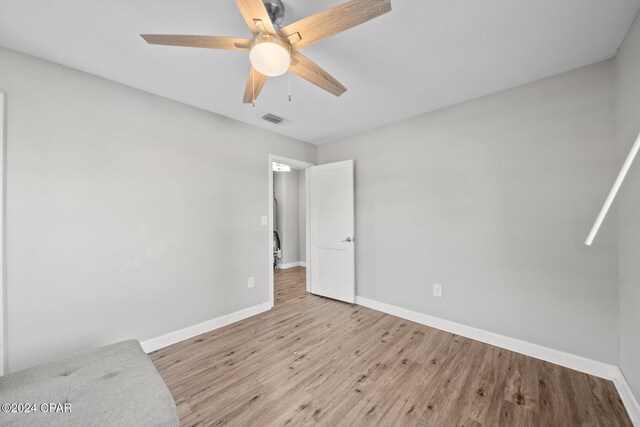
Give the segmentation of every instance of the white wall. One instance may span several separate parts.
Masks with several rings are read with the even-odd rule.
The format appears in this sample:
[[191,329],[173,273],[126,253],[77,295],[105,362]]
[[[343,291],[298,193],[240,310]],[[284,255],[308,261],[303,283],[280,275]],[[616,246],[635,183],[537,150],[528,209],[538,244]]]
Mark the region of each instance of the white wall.
[[[593,248],[583,243],[615,175],[612,62],[605,62],[435,112],[318,147],[319,164],[348,159],[356,160],[356,259],[357,295],[609,363],[618,363],[618,310],[615,218],[609,218]],[[444,299],[431,296],[433,282],[444,285]]]
[[[636,397],[640,400],[640,185],[640,159],[637,159],[627,177],[616,201],[617,206],[619,229],[620,297],[620,366]],[[619,167],[623,162],[640,131],[640,20],[636,19],[619,52],[615,64],[615,119],[616,143]]]
[[277,231],[279,235],[281,243],[282,257],[279,264],[288,264],[300,262],[299,253],[299,171],[293,169],[289,172],[274,172],[274,186],[277,202]]
[[[61,66],[0,48],[0,91],[7,93],[7,249],[9,367],[12,371],[126,338],[148,339],[219,316],[268,301],[268,232],[259,219],[267,213],[266,181],[268,153],[315,162],[316,147]],[[256,288],[247,289],[247,277],[256,276]]]

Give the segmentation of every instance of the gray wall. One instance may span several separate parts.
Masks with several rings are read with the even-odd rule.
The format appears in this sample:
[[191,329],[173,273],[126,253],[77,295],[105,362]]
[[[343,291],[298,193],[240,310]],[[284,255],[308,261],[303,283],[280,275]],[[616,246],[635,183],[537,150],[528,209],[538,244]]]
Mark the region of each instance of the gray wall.
[[[267,155],[271,153],[315,163],[316,147],[64,67],[0,48],[0,91],[7,93],[7,274],[9,367],[11,371],[126,338],[148,339],[269,300],[268,289],[268,232],[259,219],[267,213]],[[247,289],[247,277],[256,276],[256,288]]]
[[300,170],[299,173],[299,243],[299,260],[304,263],[306,263],[306,175],[304,170]]
[[[267,233],[259,218],[267,213],[266,180],[268,152],[315,163],[316,147],[73,70],[0,48],[0,90],[8,94],[7,236],[8,322],[9,363],[11,371],[129,337],[144,340],[268,300]],[[356,158],[357,280],[359,295],[611,363],[618,362],[618,306],[620,302],[620,363],[638,394],[638,342],[632,334],[638,326],[638,251],[637,200],[630,196],[638,185],[637,167],[631,174],[620,197],[620,301],[617,292],[616,216],[609,217],[593,248],[582,243],[619,168],[614,155],[613,64],[605,62],[318,147],[320,163]],[[640,127],[637,84],[639,30],[637,22],[616,62],[618,157],[625,155]],[[433,282],[444,284],[444,299],[430,296]],[[246,289],[248,276],[256,276],[256,289]]]
[[[619,226],[620,311],[620,366],[637,398],[640,398],[640,184],[640,157],[632,167],[616,200]],[[620,50],[615,63],[615,124],[618,167],[622,164],[640,131],[640,21],[637,19]]]
[[[613,116],[613,81],[612,62],[605,62],[320,146],[318,152],[319,163],[356,159],[356,258],[357,294],[365,297],[616,365],[618,358],[618,320],[616,218],[609,218],[593,248],[583,243],[615,175]],[[432,297],[432,283],[444,285],[444,299]]]
[[300,243],[299,230],[299,171],[293,169],[289,172],[274,172],[274,189],[277,201],[277,231],[280,237],[282,253],[281,264],[288,264],[300,261],[300,256],[299,247]]

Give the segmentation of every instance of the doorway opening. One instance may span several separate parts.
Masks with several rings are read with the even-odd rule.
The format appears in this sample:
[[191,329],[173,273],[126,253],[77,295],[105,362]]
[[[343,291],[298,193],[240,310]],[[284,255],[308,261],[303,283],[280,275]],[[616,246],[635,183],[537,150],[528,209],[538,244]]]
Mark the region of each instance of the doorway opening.
[[301,287],[302,277],[306,283],[305,290],[309,290],[309,278],[306,270],[308,249],[308,169],[314,164],[306,162],[269,154],[269,205],[268,214],[269,236],[269,263],[270,293],[271,308],[277,303],[276,293],[289,292],[282,286]]

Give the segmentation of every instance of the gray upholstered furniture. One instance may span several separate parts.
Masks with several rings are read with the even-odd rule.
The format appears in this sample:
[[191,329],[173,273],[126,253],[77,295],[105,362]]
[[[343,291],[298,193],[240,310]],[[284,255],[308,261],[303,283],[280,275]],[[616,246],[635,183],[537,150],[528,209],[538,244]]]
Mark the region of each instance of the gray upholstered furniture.
[[[71,358],[38,366],[0,377],[0,403],[35,403],[38,410],[33,413],[12,413],[0,412],[0,426],[178,426],[178,415],[172,396],[154,366],[137,341],[131,340],[111,345]],[[70,412],[43,412],[39,406],[44,403],[70,404]]]

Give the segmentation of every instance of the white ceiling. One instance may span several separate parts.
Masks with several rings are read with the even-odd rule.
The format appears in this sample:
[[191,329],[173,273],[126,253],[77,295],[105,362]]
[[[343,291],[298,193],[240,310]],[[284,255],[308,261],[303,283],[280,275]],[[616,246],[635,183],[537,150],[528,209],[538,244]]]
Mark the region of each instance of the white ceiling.
[[[293,101],[287,102],[287,76],[269,79],[255,108],[241,103],[249,66],[248,54],[241,52],[146,45],[138,33],[206,34],[249,38],[251,34],[232,0],[0,0],[0,45],[20,51],[302,140],[318,144],[563,72],[613,57],[640,8],[640,0],[392,0],[393,12],[305,49],[303,53],[343,83],[349,90],[339,99],[292,75]],[[284,0],[286,8],[285,25],[343,1]],[[283,125],[274,125],[257,118],[264,111],[286,117],[290,122]]]

